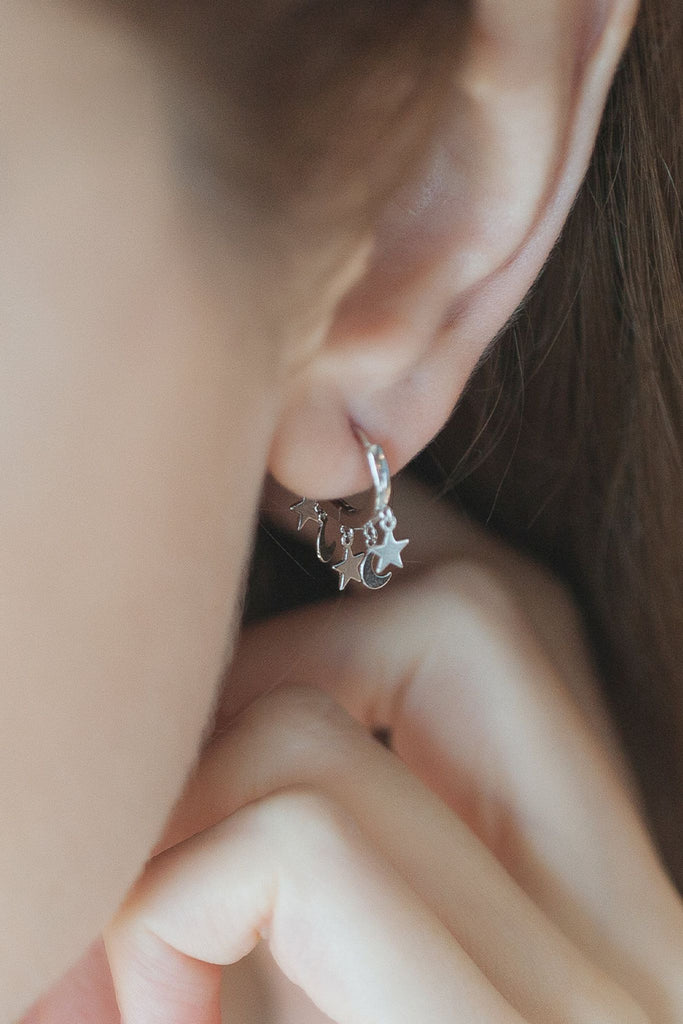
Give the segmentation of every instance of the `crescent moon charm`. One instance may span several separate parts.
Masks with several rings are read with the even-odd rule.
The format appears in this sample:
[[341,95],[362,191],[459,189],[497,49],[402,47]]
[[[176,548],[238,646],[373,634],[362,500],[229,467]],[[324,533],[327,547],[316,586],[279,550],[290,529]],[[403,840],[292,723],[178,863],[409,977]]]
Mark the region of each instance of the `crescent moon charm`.
[[327,516],[324,512],[319,515],[319,526],[316,544],[316,550],[318,559],[325,564],[329,563],[333,558],[336,547],[336,542],[328,543],[325,537],[325,530],[327,523]]
[[374,570],[372,565],[372,561],[376,554],[371,548],[367,552],[361,564],[361,573],[362,581],[366,588],[373,590],[377,590],[383,588],[390,580],[392,576],[391,570],[384,575],[377,575]]

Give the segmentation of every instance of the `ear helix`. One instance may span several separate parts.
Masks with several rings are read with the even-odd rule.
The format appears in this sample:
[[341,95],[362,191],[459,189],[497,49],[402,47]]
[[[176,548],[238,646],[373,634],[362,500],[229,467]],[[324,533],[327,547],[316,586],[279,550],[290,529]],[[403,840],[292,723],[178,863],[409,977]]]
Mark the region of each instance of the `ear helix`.
[[[374,489],[374,500],[371,514],[362,527],[365,549],[355,554],[353,548],[356,535],[360,531],[340,522],[340,541],[344,556],[339,562],[332,562],[337,543],[328,541],[326,532],[329,516],[319,502],[303,497],[289,508],[298,515],[298,531],[302,530],[310,520],[317,524],[316,552],[319,561],[329,564],[339,577],[339,589],[344,590],[350,581],[355,581],[372,590],[382,589],[392,577],[392,572],[387,570],[390,565],[403,569],[402,552],[409,542],[408,539],[398,540],[394,536],[397,520],[390,506],[391,480],[387,461],[381,445],[370,443],[361,429],[353,428],[366,454]],[[343,513],[358,513],[354,507],[343,501],[332,502]],[[381,543],[379,533],[380,529],[382,533]]]

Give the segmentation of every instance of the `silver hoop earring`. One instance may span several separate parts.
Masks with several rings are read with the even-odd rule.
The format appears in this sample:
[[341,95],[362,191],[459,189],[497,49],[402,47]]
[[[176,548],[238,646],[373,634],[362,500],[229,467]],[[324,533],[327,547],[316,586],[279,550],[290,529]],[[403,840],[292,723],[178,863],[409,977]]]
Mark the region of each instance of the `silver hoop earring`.
[[[344,590],[350,581],[357,581],[372,590],[383,589],[394,575],[388,566],[403,568],[402,551],[409,543],[408,539],[398,540],[394,536],[397,520],[389,504],[391,492],[391,478],[386,457],[380,445],[371,443],[360,429],[354,428],[359,441],[365,450],[374,489],[374,499],[371,513],[360,529],[340,523],[340,541],[344,554],[340,561],[333,562],[336,544],[327,540],[326,533],[329,517],[319,502],[303,497],[289,508],[299,516],[297,530],[301,531],[310,520],[317,524],[316,554],[319,560],[330,565],[339,577],[339,589]],[[331,502],[342,514],[358,515],[359,511],[345,501]],[[366,548],[357,554],[352,549],[357,532],[362,532]]]

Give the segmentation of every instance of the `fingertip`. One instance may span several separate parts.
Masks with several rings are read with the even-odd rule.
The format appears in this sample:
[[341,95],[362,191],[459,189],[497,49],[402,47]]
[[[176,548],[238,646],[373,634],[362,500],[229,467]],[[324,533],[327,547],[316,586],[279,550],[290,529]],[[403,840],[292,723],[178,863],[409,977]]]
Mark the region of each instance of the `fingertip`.
[[122,1024],[218,1024],[222,1024],[221,999],[222,967],[192,958],[172,947],[149,930],[136,930],[135,935],[108,935],[106,943]]

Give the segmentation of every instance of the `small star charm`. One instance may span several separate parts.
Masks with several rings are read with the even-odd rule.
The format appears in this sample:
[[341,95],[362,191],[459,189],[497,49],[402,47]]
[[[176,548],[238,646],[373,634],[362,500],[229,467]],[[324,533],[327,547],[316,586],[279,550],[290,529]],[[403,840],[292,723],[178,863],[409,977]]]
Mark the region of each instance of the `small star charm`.
[[372,552],[376,555],[378,560],[376,568],[377,573],[382,573],[389,565],[393,565],[399,568],[403,568],[401,552],[410,541],[404,540],[397,541],[394,536],[393,529],[390,530],[385,530],[384,539],[381,545],[375,545],[371,548]]
[[344,590],[350,580],[355,580],[362,583],[361,570],[361,565],[366,555],[366,551],[356,555],[351,550],[350,544],[345,547],[344,559],[340,562],[333,564],[332,568],[339,574],[339,589]]
[[298,502],[290,506],[290,511],[296,512],[299,518],[297,531],[301,531],[308,521],[313,521],[319,524],[319,508],[318,503],[304,497]]

